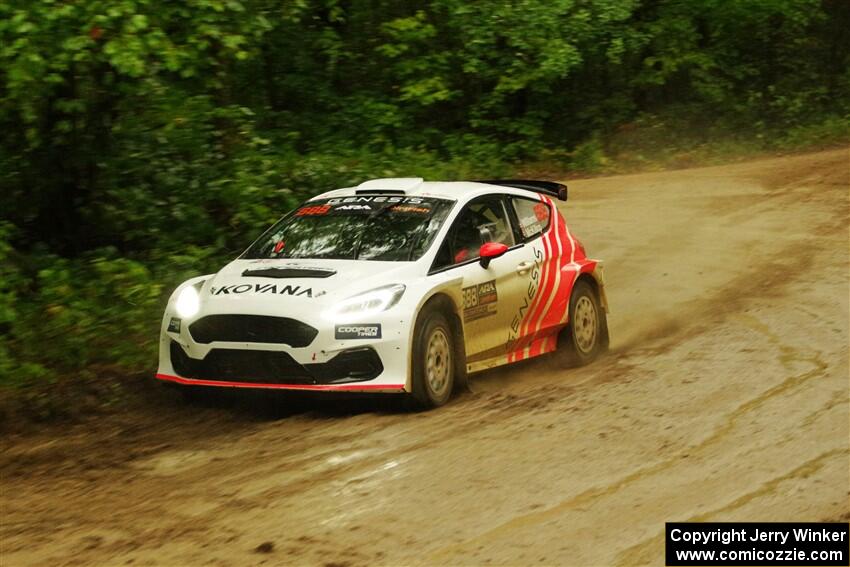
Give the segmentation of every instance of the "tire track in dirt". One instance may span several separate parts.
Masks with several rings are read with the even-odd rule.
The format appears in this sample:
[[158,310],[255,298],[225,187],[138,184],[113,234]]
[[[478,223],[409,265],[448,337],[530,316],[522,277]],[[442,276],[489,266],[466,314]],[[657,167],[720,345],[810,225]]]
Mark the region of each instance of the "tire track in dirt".
[[[722,506],[707,512],[678,521],[687,522],[707,522],[726,513],[733,511],[759,498],[772,493],[783,483],[800,477],[810,476],[823,468],[828,460],[838,456],[850,455],[850,451],[846,448],[836,448],[822,453],[816,457],[805,462],[782,475],[772,478],[753,491],[743,495]],[[653,563],[656,558],[663,556],[663,552],[665,540],[663,530],[658,535],[629,548],[618,555],[615,564],[622,566],[645,565]]]
[[[813,368],[806,372],[792,376],[758,396],[748,400],[736,408],[733,412],[723,419],[723,424],[697,445],[691,446],[670,458],[640,469],[613,482],[604,486],[588,490],[544,510],[516,517],[471,541],[465,541],[450,548],[446,548],[431,556],[435,564],[443,563],[458,552],[460,548],[466,548],[482,545],[487,545],[490,541],[502,539],[519,526],[526,528],[533,525],[540,525],[571,508],[579,508],[592,501],[612,494],[626,487],[636,481],[666,470],[675,464],[681,462],[682,455],[695,456],[721,441],[733,430],[742,418],[772,398],[783,395],[791,388],[799,388],[811,380],[824,375],[825,370],[828,366],[821,358],[819,352],[812,352],[804,355],[797,352],[790,346],[782,343],[770,330],[756,320],[750,318],[747,324],[767,336],[770,342],[778,347],[781,352],[780,359],[785,367],[790,369],[793,361],[801,361],[811,364]],[[843,449],[836,449],[823,454],[829,456],[848,452]]]

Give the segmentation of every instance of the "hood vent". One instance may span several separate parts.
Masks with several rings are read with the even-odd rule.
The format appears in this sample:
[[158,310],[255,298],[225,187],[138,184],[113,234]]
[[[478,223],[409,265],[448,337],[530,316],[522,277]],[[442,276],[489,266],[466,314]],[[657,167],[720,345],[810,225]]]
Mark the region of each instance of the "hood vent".
[[326,278],[336,274],[336,270],[311,268],[263,268],[261,269],[247,269],[242,272],[242,277],[260,277],[284,279],[289,278]]

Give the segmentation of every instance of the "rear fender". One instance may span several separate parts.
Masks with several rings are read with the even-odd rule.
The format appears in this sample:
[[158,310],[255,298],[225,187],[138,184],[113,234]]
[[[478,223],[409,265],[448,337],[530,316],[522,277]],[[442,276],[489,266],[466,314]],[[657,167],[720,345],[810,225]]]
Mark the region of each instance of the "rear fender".
[[586,274],[593,278],[596,284],[600,303],[606,313],[610,312],[605,286],[604,271],[602,261],[598,260],[589,260],[581,266],[579,278],[582,274]]

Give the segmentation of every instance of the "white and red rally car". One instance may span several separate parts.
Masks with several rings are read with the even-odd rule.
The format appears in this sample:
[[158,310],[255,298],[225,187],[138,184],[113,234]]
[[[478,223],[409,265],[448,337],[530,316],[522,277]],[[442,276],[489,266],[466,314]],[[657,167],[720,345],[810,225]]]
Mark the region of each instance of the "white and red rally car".
[[607,345],[606,302],[601,262],[588,258],[549,195],[566,201],[566,186],[542,181],[425,182],[420,178],[377,179],[317,196],[282,218],[237,258],[216,273],[187,280],[171,296],[162,320],[158,379],[184,385],[303,390],[407,393],[422,406],[439,406],[473,372],[534,357],[559,349],[579,364],[593,360]]

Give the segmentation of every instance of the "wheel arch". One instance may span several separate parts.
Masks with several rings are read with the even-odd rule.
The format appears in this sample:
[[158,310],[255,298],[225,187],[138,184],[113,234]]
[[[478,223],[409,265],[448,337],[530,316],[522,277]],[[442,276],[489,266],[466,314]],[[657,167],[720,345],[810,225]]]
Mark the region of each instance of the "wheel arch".
[[597,295],[597,297],[605,313],[609,313],[609,306],[605,288],[604,273],[603,267],[601,261],[594,261],[583,266],[581,272],[577,278],[575,283],[582,281],[587,281]]
[[580,273],[573,287],[580,282],[585,282],[589,285],[596,295],[600,305],[602,308],[601,319],[602,343],[604,348],[607,348],[610,342],[610,337],[607,322],[608,304],[604,284],[604,279],[602,273],[601,264],[597,264],[592,270]]
[[454,347],[456,363],[455,374],[455,389],[466,387],[466,361],[465,338],[463,324],[457,300],[453,298],[449,289],[443,288],[434,290],[424,298],[416,313],[410,334],[408,364],[408,388],[412,388],[413,366],[414,361],[413,352],[415,336],[421,315],[432,308],[438,310],[445,315],[451,325],[455,343]]

